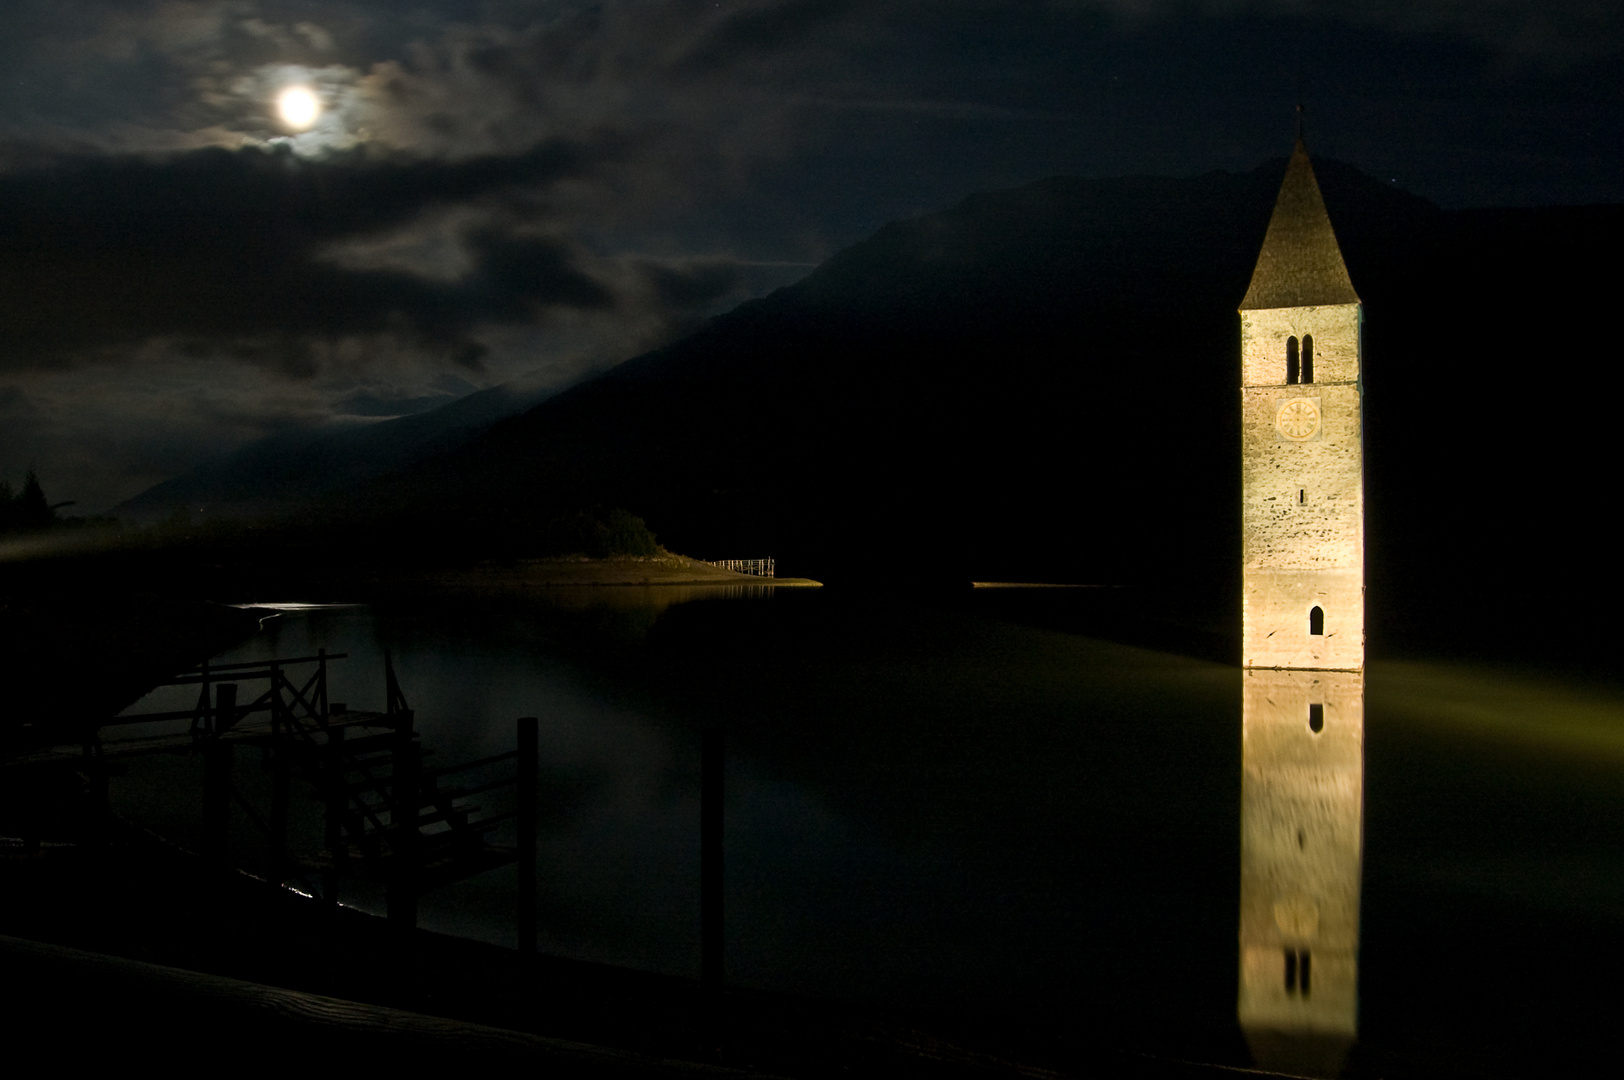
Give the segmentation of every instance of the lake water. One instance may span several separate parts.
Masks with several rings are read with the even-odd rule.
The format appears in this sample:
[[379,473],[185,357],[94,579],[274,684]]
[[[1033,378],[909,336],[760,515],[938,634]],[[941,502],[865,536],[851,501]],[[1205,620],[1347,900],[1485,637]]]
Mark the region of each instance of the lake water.
[[[1249,1052],[1236,1021],[1243,829],[1277,812],[1243,792],[1242,675],[1239,669],[1000,619],[973,597],[938,604],[835,591],[595,588],[499,606],[322,610],[281,616],[219,663],[332,651],[331,698],[362,710],[383,707],[383,650],[389,650],[434,766],[511,750],[518,716],[541,717],[540,948],[553,954],[680,974],[698,974],[699,728],[726,727],[726,975],[733,984],[952,1012],[1005,1013],[1058,1035],[1104,1033],[1117,1044],[1245,1064]],[[1379,659],[1368,667],[1351,804],[1344,791],[1341,860],[1291,896],[1341,875],[1353,898],[1351,972],[1321,954],[1314,986],[1328,1009],[1339,979],[1356,998],[1359,1041],[1344,1067],[1357,1076],[1399,1071],[1512,1076],[1614,1052],[1621,992],[1613,975],[1624,932],[1624,697],[1613,688],[1502,668]],[[500,870],[425,896],[420,921],[430,929],[512,944],[513,871]],[[125,810],[185,842],[197,832],[189,758],[140,765],[113,792]],[[295,841],[319,848],[318,804],[296,812]],[[257,857],[243,822],[233,826],[245,862]],[[1274,922],[1289,928],[1303,919],[1276,901]],[[381,909],[381,897],[359,889],[345,901]],[[1263,759],[1246,750],[1253,786]],[[135,711],[177,705],[157,695]]]

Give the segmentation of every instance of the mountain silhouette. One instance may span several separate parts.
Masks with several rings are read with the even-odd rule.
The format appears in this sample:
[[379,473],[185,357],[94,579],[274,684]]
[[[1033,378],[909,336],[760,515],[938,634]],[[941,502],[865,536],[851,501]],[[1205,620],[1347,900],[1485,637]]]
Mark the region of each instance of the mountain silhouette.
[[112,515],[133,522],[160,521],[178,513],[256,517],[299,511],[324,494],[345,491],[363,482],[455,448],[488,429],[496,421],[532,406],[545,394],[498,386],[466,395],[426,411],[375,422],[292,430],[271,435],[152,487],[113,508]]

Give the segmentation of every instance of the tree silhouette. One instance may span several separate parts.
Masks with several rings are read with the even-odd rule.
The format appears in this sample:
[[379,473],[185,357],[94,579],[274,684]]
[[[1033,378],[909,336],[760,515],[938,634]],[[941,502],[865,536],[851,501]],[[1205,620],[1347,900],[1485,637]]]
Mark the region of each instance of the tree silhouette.
[[14,493],[8,483],[0,482],[0,533],[43,530],[54,524],[56,519],[55,508],[51,506],[34,471],[30,469],[19,492]]
[[23,529],[38,529],[48,527],[54,517],[41,485],[34,471],[29,469],[17,500],[19,520]]

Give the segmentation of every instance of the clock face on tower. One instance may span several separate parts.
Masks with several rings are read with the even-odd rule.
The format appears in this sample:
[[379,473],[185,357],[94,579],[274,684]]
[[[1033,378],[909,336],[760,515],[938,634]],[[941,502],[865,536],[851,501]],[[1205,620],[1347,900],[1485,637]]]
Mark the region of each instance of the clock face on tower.
[[1302,442],[1313,438],[1320,430],[1321,420],[1318,402],[1307,398],[1296,398],[1282,402],[1278,407],[1275,422],[1276,428],[1283,437],[1294,442]]

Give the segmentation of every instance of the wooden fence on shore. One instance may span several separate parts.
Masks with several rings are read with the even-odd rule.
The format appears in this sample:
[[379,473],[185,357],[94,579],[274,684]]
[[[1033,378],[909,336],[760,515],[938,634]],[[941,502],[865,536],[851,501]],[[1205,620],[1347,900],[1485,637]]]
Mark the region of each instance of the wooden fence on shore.
[[759,559],[731,559],[710,561],[709,564],[723,569],[738,573],[771,578],[775,576],[775,560],[771,557]]

